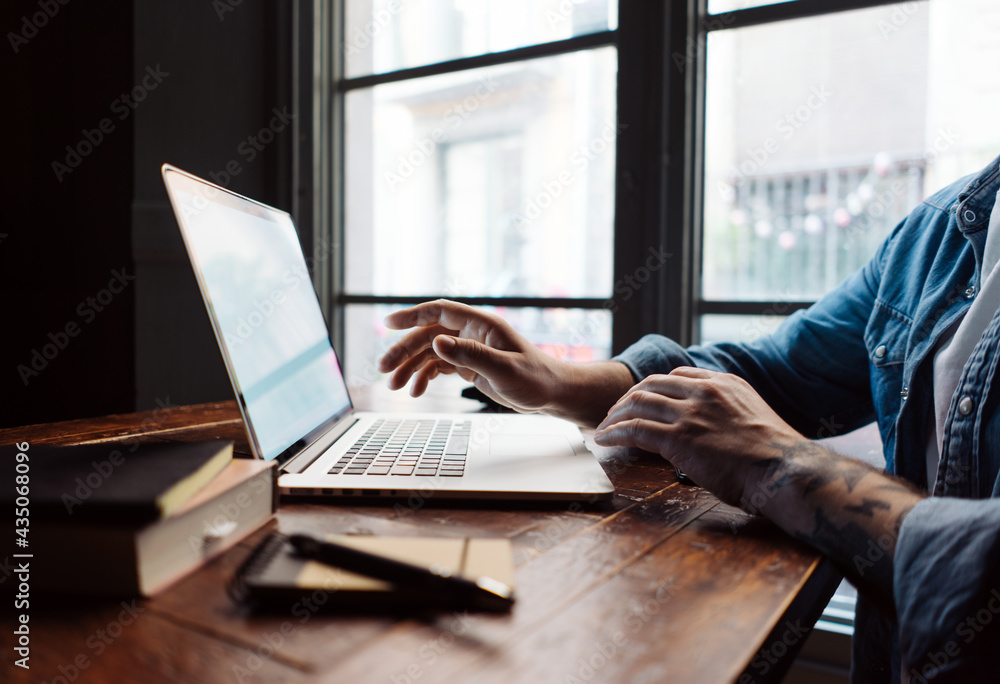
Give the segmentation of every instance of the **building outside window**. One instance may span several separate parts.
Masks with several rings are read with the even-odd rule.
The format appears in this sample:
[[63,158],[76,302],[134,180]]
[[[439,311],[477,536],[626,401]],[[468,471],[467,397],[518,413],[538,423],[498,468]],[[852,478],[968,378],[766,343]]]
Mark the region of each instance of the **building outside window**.
[[[990,114],[1000,103],[1000,76],[975,67],[1000,58],[995,32],[1000,28],[1000,5],[970,0],[901,3],[711,31],[706,40],[705,172],[701,296],[707,302],[764,301],[793,303],[815,301],[863,265],[892,228],[930,193],[989,162],[1000,149],[1000,133]],[[701,316],[701,339],[744,339],[771,329],[780,317],[764,322],[731,314]],[[711,0],[707,9],[737,24],[741,9],[770,3]],[[772,17],[780,19],[783,6],[790,15],[800,2],[774,4]],[[792,307],[771,306],[776,314]]]

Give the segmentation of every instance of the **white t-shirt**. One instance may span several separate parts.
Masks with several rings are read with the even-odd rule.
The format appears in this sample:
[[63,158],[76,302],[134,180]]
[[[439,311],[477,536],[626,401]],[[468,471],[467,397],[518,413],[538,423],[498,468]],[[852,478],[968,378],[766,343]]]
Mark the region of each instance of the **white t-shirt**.
[[939,463],[946,419],[964,367],[1000,305],[1000,204],[1000,191],[991,214],[981,268],[980,291],[950,338],[944,338],[939,345],[933,361],[933,374],[935,429],[928,439],[927,468],[928,489],[933,490]]

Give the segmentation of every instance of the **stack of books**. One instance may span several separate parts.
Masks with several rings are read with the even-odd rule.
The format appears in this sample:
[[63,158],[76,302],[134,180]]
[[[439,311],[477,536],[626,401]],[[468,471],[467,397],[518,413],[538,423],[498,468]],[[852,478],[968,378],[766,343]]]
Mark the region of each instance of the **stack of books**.
[[[31,553],[31,589],[94,594],[151,596],[180,579],[269,521],[277,507],[276,469],[273,462],[233,458],[233,443],[227,440],[190,443],[148,444],[121,448],[110,442],[68,447],[30,446],[27,452],[30,469],[28,508],[30,524],[26,553]],[[14,508],[13,486],[0,489],[0,507]],[[13,460],[0,450],[0,464],[13,464]]]

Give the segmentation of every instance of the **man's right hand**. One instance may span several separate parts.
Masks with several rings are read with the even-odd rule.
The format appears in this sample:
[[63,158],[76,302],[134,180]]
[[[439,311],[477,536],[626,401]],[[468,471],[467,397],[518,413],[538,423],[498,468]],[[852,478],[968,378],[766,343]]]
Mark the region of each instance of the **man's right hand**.
[[390,329],[416,328],[389,349],[379,360],[379,371],[392,373],[388,381],[390,389],[401,389],[412,378],[411,395],[416,396],[423,394],[430,380],[441,374],[457,373],[499,403],[522,412],[544,411],[549,401],[548,394],[556,382],[555,361],[536,348],[500,317],[457,302],[437,300],[392,313],[384,321]]
[[415,328],[389,349],[378,362],[379,371],[391,374],[387,385],[392,389],[401,389],[412,379],[411,394],[416,397],[423,394],[429,382],[440,374],[457,373],[497,402],[521,412],[544,412],[592,426],[604,418],[608,409],[633,383],[630,371],[621,363],[572,364],[552,358],[530,343],[499,316],[462,304],[445,300],[437,300],[392,313],[384,321],[391,330]]

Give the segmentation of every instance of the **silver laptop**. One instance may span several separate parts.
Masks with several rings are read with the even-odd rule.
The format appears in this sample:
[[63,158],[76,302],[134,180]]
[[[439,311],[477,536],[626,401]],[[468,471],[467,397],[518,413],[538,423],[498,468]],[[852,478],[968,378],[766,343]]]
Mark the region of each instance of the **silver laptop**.
[[279,462],[279,491],[284,494],[319,496],[408,497],[535,499],[560,500],[596,500],[610,498],[614,488],[596,459],[586,448],[577,426],[551,417],[536,415],[464,413],[451,414],[362,412],[354,410],[290,215],[246,198],[166,164],[161,170],[242,414],[254,457]]

